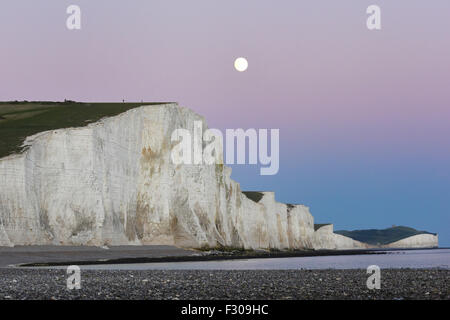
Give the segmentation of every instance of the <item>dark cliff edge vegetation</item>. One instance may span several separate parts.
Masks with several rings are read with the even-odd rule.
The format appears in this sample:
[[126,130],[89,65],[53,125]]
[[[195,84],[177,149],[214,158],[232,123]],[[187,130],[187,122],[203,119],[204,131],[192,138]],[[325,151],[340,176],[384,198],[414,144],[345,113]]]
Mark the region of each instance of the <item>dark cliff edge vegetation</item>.
[[430,234],[437,235],[426,231],[420,231],[413,228],[402,226],[395,226],[390,228],[380,230],[374,229],[349,231],[345,230],[339,230],[334,232],[351,238],[358,241],[367,243],[373,245],[385,245],[409,237],[420,234]]
[[90,123],[95,122],[105,117],[115,116],[128,110],[144,105],[156,105],[165,103],[163,102],[137,102],[123,103],[119,102],[91,103],[75,102],[68,99],[63,102],[37,101],[30,102],[26,101],[18,101],[0,102],[0,158],[23,151],[21,147],[26,137],[45,131],[65,128],[86,126]]
[[262,192],[252,191],[243,191],[242,193],[249,199],[257,203],[261,200],[264,194]]
[[322,227],[325,226],[330,225],[330,223],[325,223],[321,224],[314,224],[314,231],[316,231]]

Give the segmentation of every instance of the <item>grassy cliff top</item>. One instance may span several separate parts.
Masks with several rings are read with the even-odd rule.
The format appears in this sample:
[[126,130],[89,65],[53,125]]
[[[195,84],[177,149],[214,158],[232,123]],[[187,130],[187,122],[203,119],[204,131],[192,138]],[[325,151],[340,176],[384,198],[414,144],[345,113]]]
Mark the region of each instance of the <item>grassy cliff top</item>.
[[324,223],[320,224],[314,224],[314,231],[318,231],[317,230],[324,226],[331,225],[331,223]]
[[413,228],[402,226],[397,226],[389,228],[380,230],[375,229],[361,230],[357,230],[351,231],[343,230],[335,231],[335,233],[343,235],[351,238],[355,240],[363,242],[374,245],[385,245],[405,238],[420,234],[434,234],[426,231],[420,231]]
[[84,103],[71,101],[59,102],[40,101],[30,102],[10,101],[12,102],[0,102],[0,158],[16,153],[21,151],[21,146],[26,137],[45,131],[71,127],[80,127],[99,120],[105,117],[115,116],[128,110],[134,108],[144,105],[152,105],[163,104],[159,102],[119,103]]
[[261,200],[264,194],[262,192],[254,191],[243,191],[242,193],[249,199],[257,203]]

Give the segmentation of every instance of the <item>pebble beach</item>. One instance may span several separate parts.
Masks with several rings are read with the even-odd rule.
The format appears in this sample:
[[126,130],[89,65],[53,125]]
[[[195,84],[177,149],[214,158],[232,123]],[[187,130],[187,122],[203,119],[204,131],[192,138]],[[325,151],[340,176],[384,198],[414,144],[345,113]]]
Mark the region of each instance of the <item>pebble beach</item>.
[[413,299],[450,300],[450,270],[444,269],[381,269],[381,289],[369,290],[366,285],[368,275],[364,269],[341,270],[332,269],[324,270],[143,270],[136,271],[114,270],[81,270],[81,289],[68,290],[66,285],[67,277],[65,269],[34,269],[6,268],[0,270],[0,299],[10,300],[33,299],[57,300],[64,299],[100,300],[119,299],[180,300],[213,299],[262,300],[283,299],[293,300],[304,299],[331,299],[370,300],[375,299],[404,300]]

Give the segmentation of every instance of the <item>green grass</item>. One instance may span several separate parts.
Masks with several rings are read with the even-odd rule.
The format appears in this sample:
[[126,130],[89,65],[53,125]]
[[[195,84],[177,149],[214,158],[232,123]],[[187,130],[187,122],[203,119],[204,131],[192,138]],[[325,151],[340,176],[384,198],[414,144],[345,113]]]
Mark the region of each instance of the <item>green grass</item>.
[[351,238],[355,240],[363,242],[374,245],[383,245],[391,243],[408,237],[420,234],[434,234],[426,231],[421,231],[411,228],[403,226],[397,226],[395,227],[389,228],[381,230],[374,229],[349,231],[343,230],[335,231],[335,233],[343,235]]
[[257,203],[261,200],[264,194],[260,192],[252,191],[243,191],[244,195],[249,199]]
[[115,116],[128,110],[143,105],[152,105],[161,104],[160,102],[120,103],[84,103],[71,101],[59,102],[42,101],[30,102],[25,101],[23,102],[14,101],[10,102],[0,102],[0,158],[15,153],[21,152],[21,146],[26,137],[30,136],[43,131],[72,127],[81,127],[105,117]]
[[328,225],[330,225],[330,223],[326,223],[322,224],[314,224],[314,231],[316,231],[322,227]]

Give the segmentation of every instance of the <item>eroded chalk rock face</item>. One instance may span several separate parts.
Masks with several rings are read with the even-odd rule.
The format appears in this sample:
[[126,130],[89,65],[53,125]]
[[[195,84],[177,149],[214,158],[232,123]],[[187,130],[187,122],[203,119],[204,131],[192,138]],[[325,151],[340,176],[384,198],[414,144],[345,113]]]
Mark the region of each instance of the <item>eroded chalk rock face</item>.
[[5,230],[4,229],[3,224],[0,224],[0,246],[3,246],[10,247],[14,245],[9,241],[8,235],[7,235]]
[[314,238],[313,245],[314,249],[354,249],[369,248],[369,245],[339,234],[335,234],[333,228],[333,224],[327,224],[319,227],[314,233]]
[[[140,107],[80,128],[69,128],[39,133],[26,139],[24,152],[0,159],[0,246],[53,244],[58,245],[119,245],[162,244],[196,248],[221,246],[250,248],[343,249],[366,248],[367,245],[344,236],[333,234],[333,225],[325,225],[315,231],[313,218],[306,206],[277,203],[273,192],[241,192],[239,184],[230,179],[231,169],[222,164],[208,165],[175,165],[171,160],[171,134],[176,129],[187,129],[193,132],[195,123],[201,122],[205,132],[206,124],[202,117],[176,104],[164,104]],[[437,240],[411,237],[396,245],[437,244]]]
[[313,219],[307,207],[300,205],[287,205],[276,202],[273,193],[264,193],[259,201],[252,200],[242,193],[238,183],[230,179],[231,169],[223,165],[173,165],[170,156],[172,147],[171,134],[176,129],[183,128],[193,131],[195,121],[201,121],[206,130],[206,124],[203,118],[189,110],[173,104],[140,107],[80,128],[69,128],[39,133],[26,139],[25,144],[28,148],[22,153],[0,159],[0,245],[60,244],[69,245],[172,244],[186,247],[223,246],[253,248],[313,248],[315,242]]
[[395,242],[390,243],[382,247],[391,248],[438,248],[438,235],[428,234],[419,234],[409,237],[405,238]]

